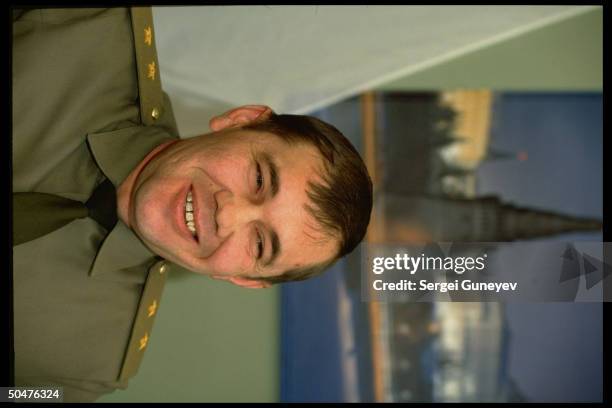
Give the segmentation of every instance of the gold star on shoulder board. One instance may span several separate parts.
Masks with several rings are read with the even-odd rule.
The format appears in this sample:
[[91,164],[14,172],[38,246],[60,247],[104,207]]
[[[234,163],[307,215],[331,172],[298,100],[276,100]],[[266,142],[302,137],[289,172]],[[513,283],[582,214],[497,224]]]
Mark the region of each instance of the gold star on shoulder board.
[[150,62],[152,63],[148,64],[148,72],[147,77],[152,80],[156,79],[155,78],[156,70],[155,62]]
[[146,334],[140,339],[140,343],[139,350],[143,350],[147,345],[148,339],[148,333],[144,333]]
[[150,26],[147,26],[144,30],[144,42],[149,46],[153,45],[152,44],[152,30]]
[[156,312],[157,306],[156,300],[154,300],[152,304],[148,307],[148,317],[152,317]]

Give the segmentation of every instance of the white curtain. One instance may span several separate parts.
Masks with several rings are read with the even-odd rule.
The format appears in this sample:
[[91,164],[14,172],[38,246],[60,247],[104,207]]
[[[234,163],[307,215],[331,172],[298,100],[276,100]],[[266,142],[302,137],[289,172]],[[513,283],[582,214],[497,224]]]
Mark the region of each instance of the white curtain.
[[382,84],[430,67],[466,53],[592,9],[584,6],[196,6],[198,7],[153,7],[156,37],[163,87],[172,99],[181,136],[186,137],[207,131],[210,117],[233,107],[244,104],[267,104],[279,113],[308,113]]

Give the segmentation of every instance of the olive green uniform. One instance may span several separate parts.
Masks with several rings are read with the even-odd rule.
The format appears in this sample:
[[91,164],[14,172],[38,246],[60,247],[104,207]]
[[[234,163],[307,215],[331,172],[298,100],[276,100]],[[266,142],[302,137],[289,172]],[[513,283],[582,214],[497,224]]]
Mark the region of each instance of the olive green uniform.
[[[18,11],[13,16],[13,191],[50,193],[85,202],[106,176],[116,187],[155,146],[178,136],[169,100],[162,92],[150,8],[117,9],[53,9]],[[64,401],[89,401],[117,388],[125,388],[130,377],[134,375],[147,347],[165,279],[165,262],[148,250],[126,225],[119,221],[110,233],[90,218],[76,220],[49,234],[13,248],[15,381],[17,386],[52,384],[64,386]]]

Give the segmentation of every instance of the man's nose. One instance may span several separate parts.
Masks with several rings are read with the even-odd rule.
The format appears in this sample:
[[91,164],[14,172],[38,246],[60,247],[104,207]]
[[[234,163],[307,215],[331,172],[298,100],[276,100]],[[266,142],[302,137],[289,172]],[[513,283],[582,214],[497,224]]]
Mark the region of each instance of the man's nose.
[[218,226],[218,233],[222,238],[230,234],[253,221],[260,219],[262,210],[261,205],[254,202],[244,197],[234,194],[227,190],[223,190],[214,194],[217,201],[216,221]]

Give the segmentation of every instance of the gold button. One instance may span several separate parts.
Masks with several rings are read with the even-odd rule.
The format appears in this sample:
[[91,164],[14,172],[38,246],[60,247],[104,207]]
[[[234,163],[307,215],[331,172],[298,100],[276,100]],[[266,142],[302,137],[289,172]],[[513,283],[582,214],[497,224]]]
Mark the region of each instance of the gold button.
[[160,112],[158,108],[153,108],[155,109],[152,109],[151,115],[154,120],[157,120],[159,118],[160,114]]
[[164,274],[166,272],[167,268],[166,264],[164,263],[163,263],[159,270],[160,275],[161,274]]
[[148,317],[152,317],[156,312],[157,306],[156,300],[154,300],[152,304],[148,307]]
[[143,350],[147,345],[149,337],[148,338],[148,333],[144,333],[146,334],[140,339],[140,343],[139,350]]

